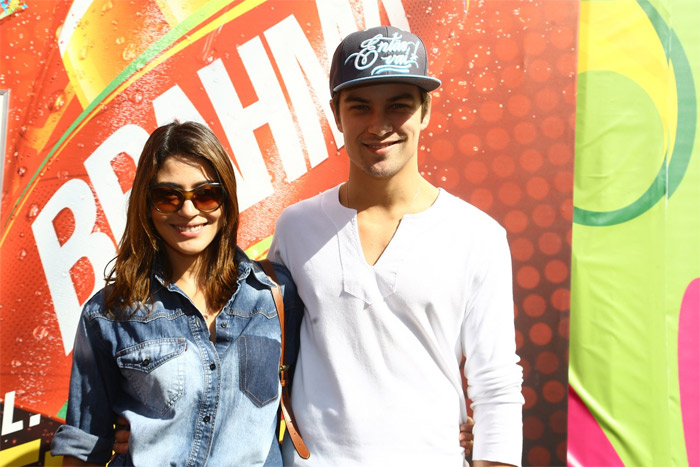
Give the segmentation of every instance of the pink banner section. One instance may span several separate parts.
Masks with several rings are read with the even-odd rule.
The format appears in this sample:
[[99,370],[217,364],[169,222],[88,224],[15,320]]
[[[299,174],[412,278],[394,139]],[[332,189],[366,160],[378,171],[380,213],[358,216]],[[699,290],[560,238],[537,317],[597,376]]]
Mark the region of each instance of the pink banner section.
[[624,464],[598,423],[576,392],[569,386],[568,409],[568,430],[569,436],[568,467],[596,466],[624,467]]
[[[690,282],[684,294],[680,309],[678,333],[678,367],[681,408],[687,456],[687,465],[693,467],[700,466],[700,339],[700,277]],[[622,467],[624,464],[598,423],[576,392],[569,386],[568,411],[568,466],[572,467],[595,466]]]
[[700,466],[700,328],[700,277],[690,282],[685,292],[681,307],[679,319],[678,344],[678,364],[681,407],[685,436],[688,466]]

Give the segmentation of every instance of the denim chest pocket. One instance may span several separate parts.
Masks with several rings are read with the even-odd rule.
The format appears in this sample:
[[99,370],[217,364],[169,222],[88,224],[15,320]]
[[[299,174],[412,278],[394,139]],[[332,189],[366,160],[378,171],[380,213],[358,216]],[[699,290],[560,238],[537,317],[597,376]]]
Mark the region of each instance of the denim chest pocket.
[[147,341],[124,349],[117,353],[117,364],[122,374],[128,382],[127,391],[140,402],[161,415],[171,408],[184,393],[185,377],[185,362],[186,340],[182,338],[164,338]]
[[278,375],[280,354],[281,350],[279,341],[264,336],[248,335],[241,335],[238,339],[240,389],[255,406],[261,407],[276,400],[278,395],[279,379]]

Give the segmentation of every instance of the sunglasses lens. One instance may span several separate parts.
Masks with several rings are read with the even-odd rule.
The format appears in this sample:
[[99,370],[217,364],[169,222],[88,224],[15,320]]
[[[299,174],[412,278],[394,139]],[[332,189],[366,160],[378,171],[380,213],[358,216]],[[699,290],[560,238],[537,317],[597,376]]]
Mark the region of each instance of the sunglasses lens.
[[219,208],[223,202],[224,198],[224,193],[222,187],[218,185],[204,185],[192,191],[182,191],[164,186],[158,186],[151,188],[150,197],[152,203],[156,210],[162,213],[172,213],[181,209],[186,198],[190,200],[198,210],[205,212],[211,212]]
[[213,185],[211,186],[204,186],[194,191],[192,198],[195,207],[201,211],[215,211],[223,202],[223,191],[221,187]]
[[150,194],[151,200],[154,206],[159,212],[170,213],[177,211],[182,205],[184,198],[183,194],[175,190],[165,187],[157,187],[152,189]]

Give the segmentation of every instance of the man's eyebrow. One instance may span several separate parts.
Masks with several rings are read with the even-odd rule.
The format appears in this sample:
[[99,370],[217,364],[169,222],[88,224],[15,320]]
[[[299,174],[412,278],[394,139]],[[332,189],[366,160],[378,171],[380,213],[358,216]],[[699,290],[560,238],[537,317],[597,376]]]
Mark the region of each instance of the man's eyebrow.
[[355,95],[349,94],[345,96],[343,100],[344,102],[365,103],[369,102],[369,100]]
[[403,100],[416,100],[416,98],[414,94],[407,92],[406,93],[402,93],[392,97],[388,99],[391,103],[392,102]]
[[[402,93],[388,98],[387,101],[394,102],[404,100],[416,100],[416,96],[409,92],[405,92],[407,93]],[[371,100],[355,95],[351,94],[347,94],[344,98],[344,102],[363,103],[367,103]]]

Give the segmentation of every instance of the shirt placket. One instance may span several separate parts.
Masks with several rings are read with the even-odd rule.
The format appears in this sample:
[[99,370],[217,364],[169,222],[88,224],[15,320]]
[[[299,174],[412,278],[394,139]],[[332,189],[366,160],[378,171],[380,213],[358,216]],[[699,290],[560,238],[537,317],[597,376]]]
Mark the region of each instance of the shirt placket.
[[192,466],[205,464],[211,449],[214,435],[216,416],[219,401],[220,389],[220,373],[221,367],[217,352],[214,345],[210,339],[210,335],[203,319],[199,315],[190,316],[190,325],[194,340],[198,349],[204,380],[202,396],[199,404],[196,428],[193,438],[193,450],[187,464]]

